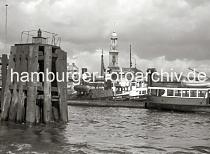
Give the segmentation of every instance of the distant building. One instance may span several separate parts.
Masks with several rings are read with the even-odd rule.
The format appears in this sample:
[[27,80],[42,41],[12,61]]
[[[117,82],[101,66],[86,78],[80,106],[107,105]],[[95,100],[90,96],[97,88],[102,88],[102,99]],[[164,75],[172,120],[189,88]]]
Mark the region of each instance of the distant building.
[[[71,74],[76,73],[79,73],[79,68],[74,64],[76,63],[69,64],[68,62],[67,68],[67,72],[70,72]],[[67,86],[69,92],[72,93],[74,92],[74,83],[72,77],[72,75],[71,75],[68,77],[68,81]]]
[[82,74],[85,74],[83,73],[88,72],[88,69],[86,68],[82,68]]
[[68,63],[67,68],[68,73],[69,72],[73,72],[71,73],[75,72],[79,72],[79,68],[77,67],[75,63],[70,64]]

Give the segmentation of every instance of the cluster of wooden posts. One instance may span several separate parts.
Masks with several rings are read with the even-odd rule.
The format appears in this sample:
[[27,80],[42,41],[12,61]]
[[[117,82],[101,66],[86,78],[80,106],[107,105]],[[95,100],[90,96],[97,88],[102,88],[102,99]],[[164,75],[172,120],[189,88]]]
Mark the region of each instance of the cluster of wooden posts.
[[[29,44],[16,44],[11,47],[10,55],[8,61],[6,55],[2,55],[2,81],[1,116],[1,120],[8,120],[17,122],[36,123],[48,123],[53,121],[57,121],[68,122],[68,111],[66,97],[67,99],[67,86],[66,79],[62,82],[57,82],[56,78],[53,82],[51,82],[46,80],[46,75],[42,76],[41,72],[45,74],[47,70],[56,74],[61,78],[63,72],[67,72],[67,53],[63,51],[60,47],[46,44],[35,44],[33,43]],[[29,79],[29,82],[22,82],[17,74],[11,75],[12,70],[20,75],[23,72],[28,72],[30,79],[31,77],[31,72],[36,72],[41,73],[38,75],[33,75],[33,81]],[[39,81],[36,79],[39,78]],[[11,77],[13,76],[13,80]]]

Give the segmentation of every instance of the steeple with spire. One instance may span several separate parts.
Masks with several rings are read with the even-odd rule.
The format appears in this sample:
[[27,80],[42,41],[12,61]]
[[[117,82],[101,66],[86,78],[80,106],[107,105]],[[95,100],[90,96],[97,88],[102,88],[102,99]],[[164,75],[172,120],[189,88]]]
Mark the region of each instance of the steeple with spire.
[[108,65],[109,69],[111,69],[113,71],[119,70],[118,62],[118,58],[119,52],[117,48],[118,47],[117,40],[118,42],[118,37],[116,32],[114,32],[116,31],[112,32],[111,36],[110,40],[111,39],[110,49],[109,54],[109,67]]

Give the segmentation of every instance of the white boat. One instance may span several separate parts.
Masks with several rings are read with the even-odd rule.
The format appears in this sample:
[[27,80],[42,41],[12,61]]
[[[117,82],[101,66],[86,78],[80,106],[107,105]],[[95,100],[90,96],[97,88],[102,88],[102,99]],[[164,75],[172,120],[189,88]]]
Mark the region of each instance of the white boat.
[[192,87],[210,87],[210,82],[209,81],[207,82],[208,81],[203,82],[199,81],[185,81],[185,80],[181,82],[183,86]]
[[184,111],[184,112],[188,111],[195,112],[210,112],[210,88],[189,88],[184,87],[180,88],[158,87],[148,87],[148,99],[146,105],[145,103],[145,107],[150,108],[162,109],[171,110]]
[[139,88],[133,88],[132,90],[128,91],[123,91],[120,93],[114,95],[116,96],[112,97],[116,100],[117,99],[126,100],[130,99],[129,100],[137,99],[141,99],[145,98],[146,100],[147,92],[147,88],[145,87],[141,87]]

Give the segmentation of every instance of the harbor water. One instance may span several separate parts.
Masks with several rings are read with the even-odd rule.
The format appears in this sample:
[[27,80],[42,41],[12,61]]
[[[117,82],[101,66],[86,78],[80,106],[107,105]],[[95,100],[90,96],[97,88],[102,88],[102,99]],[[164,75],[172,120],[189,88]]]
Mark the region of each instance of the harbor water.
[[69,106],[69,121],[66,125],[60,124],[53,124],[49,126],[41,125],[30,127],[23,124],[5,123],[0,123],[0,153],[74,153],[121,153],[182,153],[210,153],[210,114],[202,113],[185,113],[169,112],[143,109],[129,108],[93,107],[77,107]]

